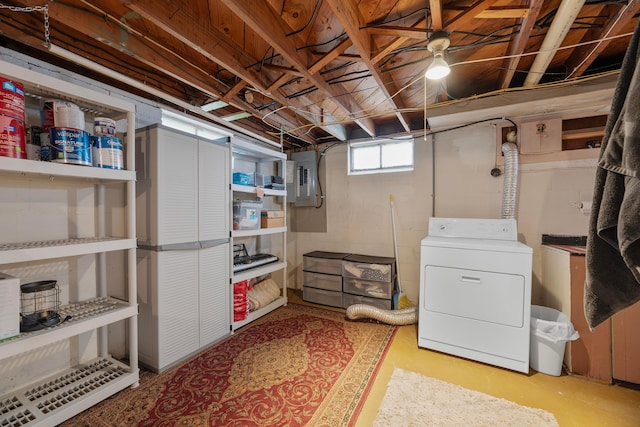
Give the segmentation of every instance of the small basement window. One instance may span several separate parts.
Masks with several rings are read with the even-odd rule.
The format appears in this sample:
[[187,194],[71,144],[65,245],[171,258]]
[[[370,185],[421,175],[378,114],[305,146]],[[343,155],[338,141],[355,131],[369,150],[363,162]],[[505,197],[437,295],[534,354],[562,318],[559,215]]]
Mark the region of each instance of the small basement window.
[[350,143],[348,151],[349,162],[349,175],[391,172],[412,171],[414,162],[413,149],[414,144],[413,139],[401,141],[384,140],[369,142]]

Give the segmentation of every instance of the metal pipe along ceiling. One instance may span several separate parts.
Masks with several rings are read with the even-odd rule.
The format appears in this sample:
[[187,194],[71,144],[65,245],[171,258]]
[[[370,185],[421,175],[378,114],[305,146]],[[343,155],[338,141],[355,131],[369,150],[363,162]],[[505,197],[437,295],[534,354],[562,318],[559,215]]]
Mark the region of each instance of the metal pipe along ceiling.
[[535,85],[539,82],[561,44],[584,4],[586,0],[563,0],[557,11],[556,15],[546,35],[539,52],[534,61],[524,82],[523,86],[530,86]]

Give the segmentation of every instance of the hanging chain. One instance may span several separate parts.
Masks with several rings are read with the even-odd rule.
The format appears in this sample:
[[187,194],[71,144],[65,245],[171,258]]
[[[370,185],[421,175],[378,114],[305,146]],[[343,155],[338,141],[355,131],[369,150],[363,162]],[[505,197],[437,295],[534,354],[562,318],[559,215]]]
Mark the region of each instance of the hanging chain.
[[43,6],[23,7],[11,6],[0,4],[0,9],[7,9],[14,12],[28,12],[26,13],[35,12],[43,12],[44,18],[44,35],[45,43],[48,47],[50,44],[50,27],[48,9],[47,5]]

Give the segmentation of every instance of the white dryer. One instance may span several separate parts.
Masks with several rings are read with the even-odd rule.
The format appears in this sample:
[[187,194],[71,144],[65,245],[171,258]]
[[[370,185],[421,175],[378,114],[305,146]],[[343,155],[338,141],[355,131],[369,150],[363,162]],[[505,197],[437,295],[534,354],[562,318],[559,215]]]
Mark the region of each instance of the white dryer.
[[419,304],[418,345],[423,348],[431,349],[526,373],[529,369],[530,319],[531,295],[532,249],[517,240],[517,228],[515,219],[485,219],[431,218],[429,224],[429,235],[422,240],[421,247],[420,298]]

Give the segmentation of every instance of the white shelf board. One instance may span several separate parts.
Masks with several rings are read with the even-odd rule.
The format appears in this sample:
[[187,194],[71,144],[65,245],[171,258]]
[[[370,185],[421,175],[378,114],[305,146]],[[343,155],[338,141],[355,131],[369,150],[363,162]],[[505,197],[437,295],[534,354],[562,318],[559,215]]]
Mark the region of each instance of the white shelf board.
[[131,249],[135,249],[137,245],[136,239],[114,238],[79,238],[73,239],[37,242],[21,243],[0,244],[0,264],[5,264],[57,258],[121,250]]
[[283,233],[287,231],[287,227],[276,227],[272,228],[267,228],[244,230],[232,230],[232,237],[236,238],[241,237],[248,237],[264,235]]
[[236,330],[242,327],[276,309],[287,304],[287,300],[285,297],[281,296],[264,307],[255,311],[253,311],[248,314],[247,318],[241,321],[235,322],[232,323],[232,330]]
[[277,263],[272,263],[242,271],[232,275],[232,282],[235,283],[245,280],[264,275],[277,271],[284,269],[288,266],[286,262],[275,262]]
[[[232,184],[232,191],[237,192],[243,193],[256,194],[259,187],[240,185],[236,184]],[[264,192],[264,196],[286,196],[287,194],[286,190],[277,190],[265,188],[261,188]]]
[[237,137],[233,137],[231,140],[231,148],[233,153],[260,159],[269,159],[286,160],[287,156],[286,154],[275,150],[271,148],[259,145],[258,144],[242,140]]
[[17,176],[23,176],[27,178],[35,176],[42,176],[48,179],[58,177],[84,179],[101,182],[117,182],[132,181],[136,179],[136,175],[135,171],[123,170],[117,170],[87,166],[50,162],[21,159],[6,157],[0,157],[0,171],[4,174],[14,174]]
[[104,108],[110,111],[122,112],[135,111],[135,105],[129,102],[105,93],[79,86],[73,83],[61,80],[55,76],[46,75],[24,67],[4,61],[0,61],[3,77],[20,82],[23,84],[26,93],[30,93],[47,97],[63,98],[67,100],[81,104],[88,104],[95,108],[97,106]]
[[[99,402],[128,387],[136,387],[139,382],[139,373],[136,369],[133,373],[128,366],[112,358],[98,358],[87,363],[73,367],[62,372],[4,396],[0,396],[0,426],[24,426],[28,427],[43,426],[47,427],[58,425],[64,421],[88,409]],[[6,407],[6,401],[11,403]]]
[[23,333],[16,337],[0,343],[0,360],[26,352],[34,348],[51,344],[112,323],[132,317],[137,315],[138,308],[123,301],[111,298],[97,298],[82,302],[60,307],[59,314],[62,320],[68,315],[73,317],[58,326],[56,326],[32,332]]

